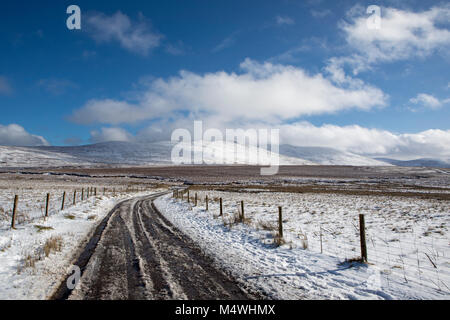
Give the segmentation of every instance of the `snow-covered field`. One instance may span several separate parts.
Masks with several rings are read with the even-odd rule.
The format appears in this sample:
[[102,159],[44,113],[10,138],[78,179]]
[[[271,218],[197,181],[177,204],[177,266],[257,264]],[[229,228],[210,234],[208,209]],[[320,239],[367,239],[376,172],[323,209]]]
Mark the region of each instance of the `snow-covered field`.
[[[406,190],[403,181],[380,189],[381,194],[363,195],[311,192],[295,193],[270,191],[264,183],[250,187],[240,184],[231,191],[191,190],[191,199],[197,192],[198,206],[164,196],[156,201],[157,207],[174,225],[193,239],[224,269],[229,271],[241,282],[263,291],[270,297],[277,299],[450,299],[449,225],[450,203],[445,197],[448,191],[437,179],[436,189],[424,189],[423,193],[436,192],[445,196],[420,198],[421,190],[410,186],[419,196],[388,196],[390,190]],[[7,173],[0,177],[0,299],[45,299],[66,274],[76,251],[93,229],[120,200],[162,190],[149,187],[160,180],[113,177],[91,178],[41,174],[33,175]],[[275,183],[279,186],[304,185],[315,187],[365,190],[369,184],[366,180],[325,179],[295,178]],[[358,214],[365,214],[369,265],[346,261],[360,256]],[[277,234],[278,206],[283,208],[284,245],[278,246],[273,244]],[[16,230],[10,230],[14,194],[19,196]],[[97,195],[81,201],[81,188],[97,187]],[[232,223],[240,209],[240,201],[244,201],[246,223]],[[51,193],[48,219],[44,220],[46,193]],[[219,209],[218,198],[223,198],[224,217],[218,218]],[[143,193],[126,191],[130,187],[146,188]],[[61,211],[62,193],[66,191],[65,209]],[[205,195],[209,197],[209,211],[205,211]],[[73,192],[77,189],[77,203],[73,206]],[[53,249],[48,250],[48,244],[53,244]]]
[[[127,191],[116,186],[116,193],[109,192],[103,197],[103,188],[97,188],[97,197],[93,195],[81,202],[80,194],[77,195],[77,203],[73,206],[73,189],[86,188],[86,184],[63,183],[55,181],[51,184],[44,181],[38,182],[24,181],[0,180],[0,299],[43,299],[48,298],[52,291],[69,272],[68,268],[78,247],[90,234],[92,230],[118,202],[127,198],[159,191],[156,189],[138,192]],[[12,205],[14,194],[19,194],[18,219],[15,230],[10,229]],[[50,198],[49,218],[44,219],[43,215],[45,208],[45,196],[47,192],[55,195]],[[63,190],[67,190],[65,210],[60,211]]]
[[[217,263],[234,274],[239,280],[270,293],[274,298],[291,299],[307,298],[316,299],[450,299],[450,261],[449,238],[450,202],[444,201],[406,197],[343,195],[318,193],[276,193],[259,190],[246,190],[252,193],[235,192],[197,191],[199,202],[197,208],[166,195],[156,201],[157,206],[170,221],[200,244],[205,251],[215,257]],[[344,262],[360,256],[358,214],[365,214],[369,265]],[[283,224],[285,244],[279,247],[272,245],[277,232],[278,206],[283,207]],[[241,200],[244,201],[245,224],[230,224],[234,216],[238,215]],[[218,198],[223,198],[224,218],[215,218],[219,213]],[[209,212],[205,211],[205,195],[209,197]]]

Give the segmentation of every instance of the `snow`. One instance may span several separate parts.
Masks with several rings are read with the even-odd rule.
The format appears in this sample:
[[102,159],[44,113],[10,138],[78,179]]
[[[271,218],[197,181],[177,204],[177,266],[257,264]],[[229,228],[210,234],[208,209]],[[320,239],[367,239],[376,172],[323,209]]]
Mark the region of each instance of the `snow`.
[[[26,219],[17,222],[17,230],[10,230],[10,209],[6,210],[0,222],[0,299],[46,299],[69,272],[69,268],[72,260],[81,243],[88,238],[93,229],[118,202],[131,197],[144,195],[149,192],[140,192],[134,193],[128,192],[94,196],[79,202],[73,207],[71,201],[67,201],[65,210],[60,211],[61,201],[51,201],[50,217],[43,219],[40,202],[43,194],[49,191],[48,186],[42,185],[40,189],[35,187],[22,192],[19,202],[19,207]],[[62,247],[60,252],[52,252],[46,257],[43,253],[43,246],[49,238],[62,237]],[[3,189],[1,194],[0,201],[0,209],[8,207],[11,199],[4,195],[19,191]],[[36,257],[41,256],[40,260],[36,261],[34,267],[25,267],[26,256]]]
[[[280,299],[450,299],[449,246],[448,228],[450,204],[441,201],[420,199],[404,199],[385,196],[361,196],[322,194],[256,193],[208,192],[198,191],[198,197],[203,200],[207,193],[209,198],[209,211],[205,211],[203,201],[196,207],[166,195],[155,201],[156,206],[176,227],[196,241],[205,252],[213,257],[218,266],[231,273],[245,286],[251,286],[267,293],[271,298]],[[359,257],[359,245],[357,216],[360,212],[366,214],[369,264],[351,263],[344,260]],[[273,244],[275,231],[265,229],[277,226],[277,205],[283,206],[283,220],[285,244],[278,247]],[[239,211],[239,200],[244,200],[247,223],[225,226],[224,221],[230,221],[232,215]],[[223,198],[224,218],[213,218],[219,211],[217,201],[219,197]],[[322,227],[323,253],[320,253],[320,227]],[[424,253],[438,266],[434,268]]]
[[182,146],[186,152],[192,152],[192,159],[198,156],[207,164],[237,164],[260,165],[268,165],[272,164],[287,165],[315,165],[317,163],[296,157],[284,156],[271,151],[256,146],[250,145],[244,146],[237,143],[226,141],[203,142],[203,145],[199,142],[195,141],[191,143],[180,143],[179,146]]
[[[0,167],[40,167],[63,166],[83,166],[104,164],[137,165],[173,164],[171,157],[171,151],[175,144],[168,141],[158,142],[107,142],[85,146],[55,147],[50,146],[40,147],[0,147]],[[351,153],[336,150],[331,148],[309,147],[297,147],[289,145],[281,145],[279,154],[254,146],[243,146],[239,144],[225,141],[204,142],[202,146],[196,142],[181,143],[186,152],[192,152],[192,160],[202,152],[202,158],[205,164],[255,164],[266,165],[278,157],[280,165],[342,165],[365,166],[391,166],[391,164]]]
[[87,162],[80,160],[73,156],[55,152],[47,151],[43,151],[27,147],[14,147],[0,146],[0,167],[6,168],[7,167],[35,167],[62,166],[87,164]]
[[322,165],[339,165],[362,166],[393,166],[389,163],[381,160],[378,160],[348,152],[337,150],[332,148],[318,147],[300,147],[289,145],[280,145],[280,154],[295,158],[300,158]]

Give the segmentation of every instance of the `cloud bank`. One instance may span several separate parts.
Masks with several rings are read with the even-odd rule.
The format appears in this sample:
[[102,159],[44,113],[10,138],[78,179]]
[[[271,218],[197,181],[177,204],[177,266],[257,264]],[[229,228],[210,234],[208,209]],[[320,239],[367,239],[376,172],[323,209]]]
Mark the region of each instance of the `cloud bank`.
[[329,147],[345,151],[353,152],[359,154],[373,156],[386,156],[401,159],[430,158],[437,158],[450,160],[450,130],[443,130],[433,129],[415,133],[407,133],[399,134],[384,130],[365,128],[357,125],[345,126],[339,126],[328,124],[321,126],[315,126],[307,122],[299,122],[280,126],[280,133],[283,143],[286,143],[299,146],[316,146]]
[[301,68],[267,63],[258,63],[247,58],[240,66],[242,71],[240,74],[221,71],[213,73],[201,74],[185,71],[181,71],[179,75],[166,80],[160,78],[151,82],[147,90],[141,94],[139,103],[132,103],[108,99],[90,101],[72,114],[71,118],[74,122],[82,124],[102,123],[115,125],[123,123],[135,123],[145,120],[172,117],[178,113],[187,114],[203,118],[212,115],[219,117],[225,122],[236,120],[259,120],[273,123],[306,115],[326,114],[350,109],[369,110],[373,108],[386,105],[387,97],[382,91],[361,81],[353,80],[338,84],[320,73],[312,75]]
[[31,134],[26,131],[22,126],[15,124],[11,124],[7,125],[0,125],[0,145],[7,146],[45,146],[50,145],[43,137]]

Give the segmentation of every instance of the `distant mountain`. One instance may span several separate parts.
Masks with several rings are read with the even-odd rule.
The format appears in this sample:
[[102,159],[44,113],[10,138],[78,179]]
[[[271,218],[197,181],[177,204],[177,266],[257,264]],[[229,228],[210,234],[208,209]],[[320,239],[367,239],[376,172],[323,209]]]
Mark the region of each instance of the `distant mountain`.
[[[0,147],[0,167],[39,167],[62,166],[88,166],[105,164],[110,165],[137,166],[160,165],[171,165],[172,143],[168,141],[158,142],[139,143],[127,142],[107,142],[81,146],[54,147],[50,146],[30,147]],[[374,159],[347,152],[340,151],[332,148],[316,147],[300,147],[284,144],[279,147],[280,165],[341,165],[364,166],[388,166],[392,165],[401,166],[450,168],[450,161],[431,159],[421,159],[405,161],[383,158]],[[262,149],[252,146],[238,152],[236,143],[218,141],[205,144],[203,148],[203,158],[206,163],[218,163],[217,159],[226,159],[225,163],[246,164],[256,164],[267,165],[268,163],[258,162],[258,155]],[[196,145],[186,144],[185,148],[195,154],[201,151]]]
[[353,153],[341,151],[332,148],[320,147],[300,147],[289,145],[280,145],[280,154],[286,156],[305,159],[322,165],[340,165],[363,166],[390,166],[390,163],[380,160],[376,160],[371,158],[358,155]]
[[51,151],[42,150],[26,147],[18,147],[0,146],[0,168],[11,167],[39,167],[62,166],[89,165],[90,163],[77,158],[69,154],[60,153]]
[[81,162],[101,164],[113,164],[136,165],[163,164],[170,164],[171,143],[167,141],[162,142],[142,143],[112,141],[88,145],[78,146],[56,147],[48,146],[32,147],[28,148],[37,151],[54,152],[75,158]]
[[389,163],[393,165],[399,166],[410,167],[425,167],[446,168],[450,168],[450,159],[446,161],[437,159],[423,158],[412,160],[398,160],[387,158],[375,158],[375,159]]
[[[135,166],[158,165],[168,165],[172,164],[171,158],[172,146],[171,142],[164,141],[162,142],[136,143],[126,142],[107,142],[89,145],[61,147],[46,146],[32,147],[0,147],[0,167],[35,167],[66,166],[82,166],[106,164],[111,165],[131,165]],[[206,163],[220,163],[219,159],[225,159],[225,163],[248,164],[257,164],[266,165],[269,163],[259,161],[258,154],[263,150],[256,147],[246,147],[243,153],[238,151],[237,144],[226,142],[218,141],[205,144],[203,151],[203,158]],[[280,165],[314,165],[315,163],[307,160],[283,155],[279,157]],[[195,154],[200,151],[190,144],[183,146]]]

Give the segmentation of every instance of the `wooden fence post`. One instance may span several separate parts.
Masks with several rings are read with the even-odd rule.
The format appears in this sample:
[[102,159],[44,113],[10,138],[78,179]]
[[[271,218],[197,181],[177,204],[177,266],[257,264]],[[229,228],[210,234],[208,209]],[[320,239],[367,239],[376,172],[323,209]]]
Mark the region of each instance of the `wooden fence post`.
[[195,193],[195,206],[197,206],[197,193]]
[[205,202],[206,211],[208,211],[208,195],[206,195]]
[[76,203],[76,189],[74,190],[73,201],[73,205],[77,204]]
[[367,256],[366,235],[365,234],[365,223],[364,214],[359,214],[360,233],[361,253],[361,258],[363,262],[367,262],[368,261]]
[[83,201],[84,199],[84,188],[82,188],[81,200]]
[[65,200],[66,193],[64,190],[62,198],[61,211],[64,210]]
[[97,188],[95,188],[94,191],[94,195],[97,196]]
[[322,228],[320,225],[320,251],[322,255],[323,251],[323,247],[322,242],[323,244],[322,239]]
[[220,198],[220,216],[224,215],[223,214],[223,211],[222,198]]
[[278,221],[279,227],[279,235],[280,241],[283,237],[283,232],[282,211],[282,207],[280,206],[278,207],[279,211],[279,217]]
[[189,188],[187,191],[187,202],[190,203],[190,197]]
[[245,201],[241,200],[241,222],[244,222],[245,217],[244,212],[244,202]]
[[45,217],[48,217],[49,201],[50,195],[51,194],[47,193],[46,198],[46,206],[45,213]]
[[18,199],[18,195],[15,195],[14,200],[14,202],[12,216],[11,229],[15,229],[15,221],[17,209]]

